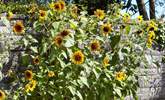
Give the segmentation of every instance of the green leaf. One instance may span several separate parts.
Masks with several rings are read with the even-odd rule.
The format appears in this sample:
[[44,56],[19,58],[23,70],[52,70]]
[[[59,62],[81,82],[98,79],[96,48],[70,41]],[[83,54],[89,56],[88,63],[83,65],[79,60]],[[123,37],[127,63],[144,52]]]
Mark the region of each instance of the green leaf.
[[33,25],[34,30],[35,29],[38,29],[38,25],[39,26],[42,24],[37,21],[35,21]]
[[30,57],[28,54],[23,54],[21,57],[21,64],[22,66],[26,66],[29,65]]
[[68,38],[64,44],[65,47],[70,47],[74,45],[75,43],[74,39],[73,38],[69,38],[69,40]]
[[30,48],[34,53],[38,53],[38,51],[37,47],[30,47]]
[[117,52],[114,52],[116,53],[112,56],[112,60],[110,62],[111,65],[114,66],[119,63],[119,56]]
[[70,27],[74,29],[78,28],[77,27],[77,25],[78,23],[72,20],[69,20],[70,24]]
[[41,53],[42,54],[47,52],[48,45],[49,44],[45,42],[45,43],[42,44]]
[[120,35],[116,35],[114,36],[113,36],[109,39],[111,39],[111,43],[110,44],[113,50],[118,43],[119,43],[120,39]]
[[129,33],[131,29],[131,27],[130,26],[126,26],[125,31],[126,29],[125,34],[129,34]]
[[65,51],[62,51],[61,55],[65,56],[63,57],[67,59],[67,55]]
[[73,96],[76,94],[76,89],[72,86],[68,86],[69,89]]
[[97,69],[93,68],[92,70],[95,75],[95,76],[97,80],[100,76],[100,75],[97,71]]
[[4,25],[9,26],[10,26],[10,24],[9,20],[6,19],[6,17],[1,17],[1,20]]
[[60,63],[60,64],[63,69],[66,65],[64,62],[65,61],[63,61],[59,58],[57,58]]
[[83,100],[83,98],[80,92],[78,90],[76,94],[78,96],[80,100]]
[[38,43],[38,42],[33,36],[29,35],[27,35],[27,37],[31,42]]
[[120,60],[124,60],[124,55],[121,51],[120,49],[118,53],[119,54],[119,58]]
[[0,69],[4,66],[2,65],[4,64],[0,63]]
[[118,88],[114,88],[114,90],[119,97],[123,96],[122,95],[121,90]]
[[60,22],[53,22],[52,25],[55,31],[57,32],[60,24]]
[[27,39],[23,38],[23,42],[26,48],[27,45],[28,46],[29,41]]
[[87,83],[87,78],[85,77],[80,77],[80,79],[84,85],[85,84],[89,89],[88,81]]

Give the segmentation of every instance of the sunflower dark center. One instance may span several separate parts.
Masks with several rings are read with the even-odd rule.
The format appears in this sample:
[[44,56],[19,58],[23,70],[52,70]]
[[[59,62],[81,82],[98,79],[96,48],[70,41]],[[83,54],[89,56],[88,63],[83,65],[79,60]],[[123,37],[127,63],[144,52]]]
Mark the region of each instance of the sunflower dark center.
[[15,28],[17,32],[18,30],[18,32],[22,31],[22,26],[20,25],[16,25]]
[[0,91],[0,96],[1,98],[2,94]]
[[55,5],[54,8],[56,9],[60,9],[60,6],[59,5]]
[[64,30],[65,31],[61,32],[61,36],[66,36],[70,33],[69,32]]
[[33,86],[32,82],[30,85],[30,88],[34,87]]
[[80,61],[82,57],[79,55],[75,55],[75,59],[76,61]]
[[29,72],[27,72],[26,75],[27,77],[31,77],[31,73]]
[[37,57],[35,60],[35,63],[39,63],[39,59]]
[[96,50],[98,48],[98,44],[96,43],[92,43],[91,45],[91,49],[94,50]]
[[39,14],[43,17],[45,16],[45,13],[43,13]]
[[57,41],[58,44],[61,44],[62,43],[62,39],[59,38]]
[[103,14],[99,13],[98,12],[98,16],[101,16]]
[[152,28],[149,28],[149,31],[154,31],[154,27],[150,27]]
[[105,32],[109,32],[109,28],[108,27],[104,27],[103,30]]
[[142,33],[142,30],[138,30],[137,33],[140,34]]
[[121,25],[121,28],[124,29],[125,27],[125,25]]

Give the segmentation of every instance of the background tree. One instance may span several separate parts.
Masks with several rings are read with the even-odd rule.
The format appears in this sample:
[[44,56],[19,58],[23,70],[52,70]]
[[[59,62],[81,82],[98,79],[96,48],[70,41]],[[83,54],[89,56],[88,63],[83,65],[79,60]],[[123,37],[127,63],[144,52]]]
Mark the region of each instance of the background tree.
[[144,20],[148,20],[149,19],[147,13],[144,2],[144,0],[136,0],[138,8],[139,14],[143,16]]

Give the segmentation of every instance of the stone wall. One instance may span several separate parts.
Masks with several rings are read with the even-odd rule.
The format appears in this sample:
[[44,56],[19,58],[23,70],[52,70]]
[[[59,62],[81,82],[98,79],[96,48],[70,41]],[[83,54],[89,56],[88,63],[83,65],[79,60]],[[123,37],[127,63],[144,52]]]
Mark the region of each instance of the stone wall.
[[[159,67],[151,62],[150,64],[151,65],[146,68],[142,67],[144,66],[139,67],[139,83],[140,87],[138,91],[138,94],[139,100],[165,100],[165,64],[163,63],[162,62],[162,57],[165,53],[165,52],[161,52],[148,50],[146,53],[147,56],[148,54],[148,60],[155,59],[153,60],[158,61]],[[22,51],[20,51],[18,45],[17,47],[16,41],[20,41],[18,40],[22,37],[18,36],[16,36],[12,33],[13,32],[7,31],[12,29],[11,25],[7,27],[2,24],[0,24],[0,33],[3,33],[3,35],[0,35],[0,63],[3,63],[3,68],[1,68],[0,75],[1,73],[0,79],[0,87],[2,86],[6,88],[7,89],[14,89],[11,85],[6,83],[5,79],[1,77],[5,77],[5,76],[9,70],[15,69],[16,70],[20,69],[19,66],[19,55],[20,55]],[[131,96],[130,96],[125,99],[127,100],[133,100]],[[2,23],[1,20],[0,23]]]

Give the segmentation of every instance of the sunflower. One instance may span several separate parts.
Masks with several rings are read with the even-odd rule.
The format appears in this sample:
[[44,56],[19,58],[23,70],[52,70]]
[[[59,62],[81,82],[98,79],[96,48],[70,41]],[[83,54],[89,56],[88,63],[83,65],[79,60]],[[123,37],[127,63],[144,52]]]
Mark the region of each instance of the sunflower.
[[98,40],[92,40],[90,44],[90,46],[89,46],[91,51],[99,51],[100,49],[100,44]]
[[77,64],[82,64],[84,61],[84,55],[80,50],[75,52],[74,52],[71,57],[71,60],[73,63],[79,65]]
[[54,77],[55,75],[56,74],[52,71],[49,71],[48,73],[48,77]]
[[108,35],[112,30],[112,28],[111,24],[104,24],[101,26],[101,30],[104,36]]
[[13,31],[18,35],[22,35],[20,34],[24,33],[24,27],[22,22],[21,21],[17,21],[15,25],[13,27]]
[[65,37],[68,35],[69,35],[70,31],[67,29],[63,30],[61,33],[60,31],[60,36]]
[[148,38],[153,39],[151,40],[155,39],[156,35],[155,37],[155,32],[153,31],[149,31],[148,36]]
[[155,25],[151,24],[149,24],[148,28],[147,26],[147,31],[157,31],[158,29]]
[[27,84],[25,86],[25,91],[27,92],[32,91],[30,92],[34,91],[35,87],[36,87],[37,81],[36,80],[32,80]]
[[62,45],[63,41],[63,37],[61,36],[57,36],[54,38],[54,42],[56,46],[60,47]]
[[33,62],[35,65],[39,65],[40,61],[39,57],[37,56],[33,58]]
[[119,81],[122,81],[126,79],[126,74],[123,72],[117,72],[115,76],[117,77],[115,78]]
[[26,70],[24,74],[25,74],[25,78],[28,80],[32,80],[33,76],[33,72],[30,70]]
[[11,18],[13,18],[14,14],[13,13],[9,11],[6,16],[9,21]]
[[39,20],[42,21],[46,19],[47,15],[47,11],[41,10],[39,10]]
[[153,40],[150,38],[147,39],[147,44],[146,44],[148,48],[151,48]]
[[62,0],[58,1],[58,2],[61,6],[61,11],[64,11],[65,9],[65,2]]
[[109,66],[109,64],[110,60],[108,56],[106,56],[105,58],[104,56],[103,63],[103,67],[107,68],[105,67]]
[[137,35],[142,35],[144,31],[143,30],[140,30],[136,31]]
[[102,20],[105,16],[104,10],[96,9],[98,10],[94,11],[94,15],[98,18]]
[[0,100],[5,100],[6,96],[4,92],[1,90],[0,91]]
[[72,6],[74,7],[71,7],[70,13],[73,18],[77,18],[78,14],[78,7],[76,6]]
[[147,46],[149,49],[152,45],[153,40],[155,39],[155,32],[153,31],[149,31],[147,41]]
[[140,24],[143,20],[143,16],[138,16],[137,19],[139,23],[140,21]]
[[130,15],[127,13],[126,12],[123,16],[123,21],[125,22],[129,22],[130,20]]
[[52,3],[50,4],[50,8],[54,10],[55,11],[61,11],[61,3],[57,2]]

